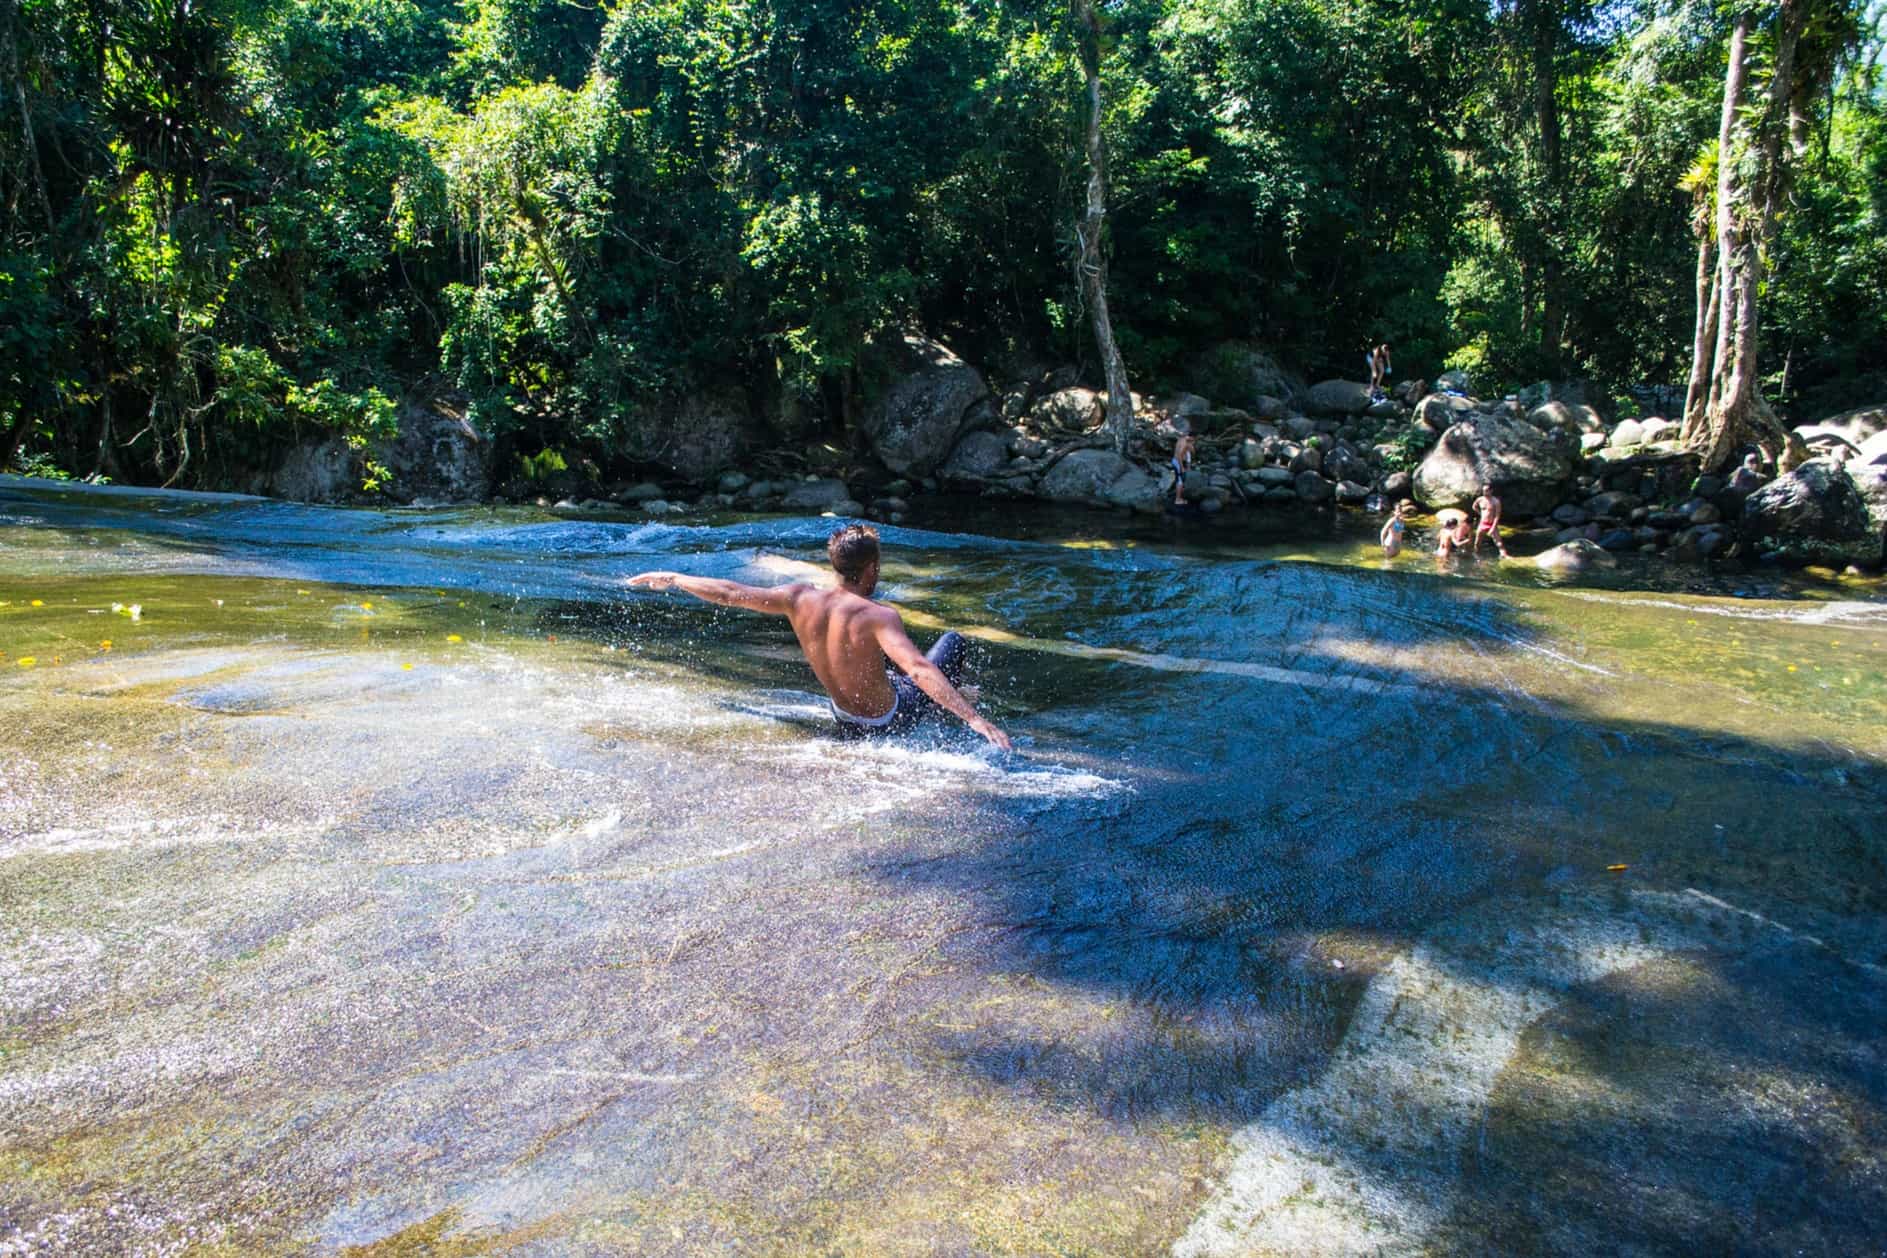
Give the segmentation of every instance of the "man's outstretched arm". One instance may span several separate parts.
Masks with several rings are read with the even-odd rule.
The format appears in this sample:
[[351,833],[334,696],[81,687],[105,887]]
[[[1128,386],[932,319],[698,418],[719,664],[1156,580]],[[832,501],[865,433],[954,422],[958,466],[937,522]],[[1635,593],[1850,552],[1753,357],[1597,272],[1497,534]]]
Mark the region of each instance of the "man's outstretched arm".
[[896,615],[889,615],[879,622],[878,641],[888,660],[907,675],[929,697],[995,746],[1005,751],[1013,749],[1011,741],[1005,733],[980,715],[937,666],[930,661],[912,642]]
[[768,587],[753,586],[722,579],[692,576],[665,571],[638,574],[627,581],[630,588],[656,591],[679,590],[704,601],[763,613],[784,615],[790,612],[794,595],[802,587],[797,584]]

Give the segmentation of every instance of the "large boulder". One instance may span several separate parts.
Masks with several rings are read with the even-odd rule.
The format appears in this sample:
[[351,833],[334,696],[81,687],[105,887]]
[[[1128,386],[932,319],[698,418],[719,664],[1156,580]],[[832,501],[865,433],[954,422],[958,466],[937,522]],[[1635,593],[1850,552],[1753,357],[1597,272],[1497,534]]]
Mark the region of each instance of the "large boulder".
[[1878,560],[1880,535],[1870,516],[1868,500],[1847,472],[1832,461],[1816,458],[1751,493],[1743,502],[1742,529],[1745,538],[1786,546],[1795,543],[1816,543],[1815,550],[1833,549],[1856,559]]
[[1334,379],[1321,382],[1311,387],[1306,398],[1306,409],[1310,414],[1352,416],[1360,415],[1368,410],[1373,400],[1369,385],[1348,380]]
[[1329,500],[1334,494],[1335,486],[1317,472],[1306,470],[1297,473],[1293,483],[1293,488],[1299,499],[1308,503],[1321,503]]
[[486,498],[490,479],[490,443],[483,440],[461,413],[438,403],[404,406],[400,415],[398,436],[378,452],[391,477],[390,495],[403,500],[466,501]]
[[1188,365],[1187,378],[1192,388],[1203,394],[1255,410],[1261,398],[1268,397],[1288,403],[1303,391],[1303,380],[1281,367],[1271,355],[1254,346],[1239,342],[1227,342],[1212,347],[1195,356]]
[[1414,497],[1431,509],[1466,506],[1476,497],[1482,484],[1491,483],[1507,510],[1516,515],[1539,515],[1548,512],[1566,496],[1565,491],[1574,476],[1577,444],[1562,432],[1546,432],[1505,412],[1477,413],[1449,428],[1413,473]]
[[1809,445],[1822,447],[1842,445],[1858,450],[1870,439],[1887,431],[1887,402],[1831,416],[1817,423],[1798,427],[1795,432]]
[[1588,430],[1582,426],[1581,414],[1563,400],[1549,400],[1533,408],[1528,414],[1528,421],[1537,427],[1547,430],[1564,430],[1578,435]]
[[983,430],[969,433],[960,440],[943,465],[939,474],[946,481],[977,483],[992,477],[1007,467],[1009,462],[1009,434]]
[[[1880,461],[1850,464],[1848,471],[1862,500],[1869,519],[1869,526],[1880,547],[1879,559],[1887,560],[1887,456]],[[1860,558],[1872,562],[1876,557],[1863,554]]]
[[691,394],[652,405],[635,421],[626,452],[635,460],[660,466],[693,483],[706,482],[734,465],[757,444],[760,427],[743,393],[722,389]]
[[1194,416],[1201,415],[1214,409],[1212,403],[1206,398],[1193,393],[1181,392],[1156,399],[1152,409],[1167,419],[1189,419]]
[[1654,416],[1641,421],[1641,441],[1647,444],[1676,440],[1679,436],[1682,426],[1674,421],[1661,417]]
[[1140,467],[1132,464],[1108,486],[1103,496],[1108,505],[1156,515],[1164,509],[1167,499],[1167,492],[1161,480]]
[[1135,465],[1112,450],[1087,449],[1074,451],[1061,459],[1044,475],[1041,484],[1041,495],[1056,502],[1085,503],[1091,505],[1109,505],[1108,490]]
[[1032,421],[1039,426],[1079,431],[1095,427],[1102,423],[1105,416],[1105,396],[1094,390],[1076,386],[1071,386],[1052,391],[1036,401],[1029,412]]
[[306,502],[348,502],[373,497],[362,488],[369,460],[385,468],[387,477],[377,493],[395,502],[458,502],[486,499],[490,489],[490,446],[454,406],[437,401],[402,405],[397,434],[390,440],[376,441],[363,453],[336,436],[292,446],[255,488],[281,497]]
[[339,438],[328,438],[320,441],[300,444],[290,448],[269,475],[266,484],[258,487],[268,493],[295,501],[315,503],[347,502],[359,497],[362,480],[362,470],[358,453]]
[[876,456],[887,468],[901,475],[924,475],[936,470],[973,422],[972,411],[990,395],[982,375],[942,344],[916,334],[905,334],[889,352],[893,378],[888,388],[866,407],[857,424]]
[[1432,432],[1438,434],[1472,414],[1475,408],[1472,400],[1466,397],[1432,393],[1421,400],[1415,410],[1415,421]]

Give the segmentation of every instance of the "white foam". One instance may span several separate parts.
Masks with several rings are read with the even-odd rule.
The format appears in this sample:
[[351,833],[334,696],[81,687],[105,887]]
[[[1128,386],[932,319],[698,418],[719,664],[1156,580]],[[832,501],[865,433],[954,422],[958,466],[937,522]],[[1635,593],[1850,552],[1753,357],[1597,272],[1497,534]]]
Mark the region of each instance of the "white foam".
[[1861,627],[1887,629],[1887,606],[1877,603],[1846,600],[1778,606],[1772,603],[1732,604],[1706,601],[1684,602],[1668,599],[1642,598],[1622,598],[1588,590],[1561,590],[1563,596],[1615,606],[1650,607],[1743,620],[1779,621],[1807,625],[1854,622],[1862,622]]

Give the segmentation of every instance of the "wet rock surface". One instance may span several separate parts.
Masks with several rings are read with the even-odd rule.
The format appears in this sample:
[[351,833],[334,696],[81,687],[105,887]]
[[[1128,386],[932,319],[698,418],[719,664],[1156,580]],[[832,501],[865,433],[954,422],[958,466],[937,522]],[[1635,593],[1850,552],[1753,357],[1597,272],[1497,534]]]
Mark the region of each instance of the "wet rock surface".
[[766,583],[816,574],[825,519],[602,523],[513,512],[330,512],[236,499],[0,486],[0,867],[0,1252],[334,1252],[369,1243],[414,1251],[979,1253],[1593,1252],[1617,1238],[1644,1248],[1853,1253],[1881,1217],[1883,888],[1873,822],[1887,796],[1887,617],[1872,588],[1701,593],[1542,585],[1493,559],[1440,570],[1419,544],[1385,567],[1370,535],[1239,552],[1045,526],[1029,541],[951,532],[887,528],[886,592],[922,642],[948,626],[971,633],[984,704],[1025,746],[1009,761],[947,731],[896,744],[838,743],[780,622],[619,590],[624,574],[655,566]]

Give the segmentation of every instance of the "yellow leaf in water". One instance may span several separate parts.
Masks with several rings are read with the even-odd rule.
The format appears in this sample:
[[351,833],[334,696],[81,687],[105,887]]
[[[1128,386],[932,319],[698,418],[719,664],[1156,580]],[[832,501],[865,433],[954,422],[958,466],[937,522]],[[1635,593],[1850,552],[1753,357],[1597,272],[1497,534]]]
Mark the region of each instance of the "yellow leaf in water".
[[373,605],[371,602],[363,601],[360,605],[363,611],[371,611]]
[[458,643],[463,641],[461,635],[455,634],[448,634],[446,640],[450,643]]
[[412,663],[408,662],[402,664],[402,669],[408,671],[412,670],[414,666]]
[[43,600],[37,599],[32,600],[30,605],[34,607],[40,607],[44,605]]
[[17,662],[18,666],[25,668],[33,667],[36,663],[36,657],[30,656],[20,657]]
[[1787,671],[1792,673],[1798,671],[1797,666],[1792,664],[1787,666]]
[[102,640],[100,643],[100,650],[104,651],[108,651],[112,649],[112,640]]

